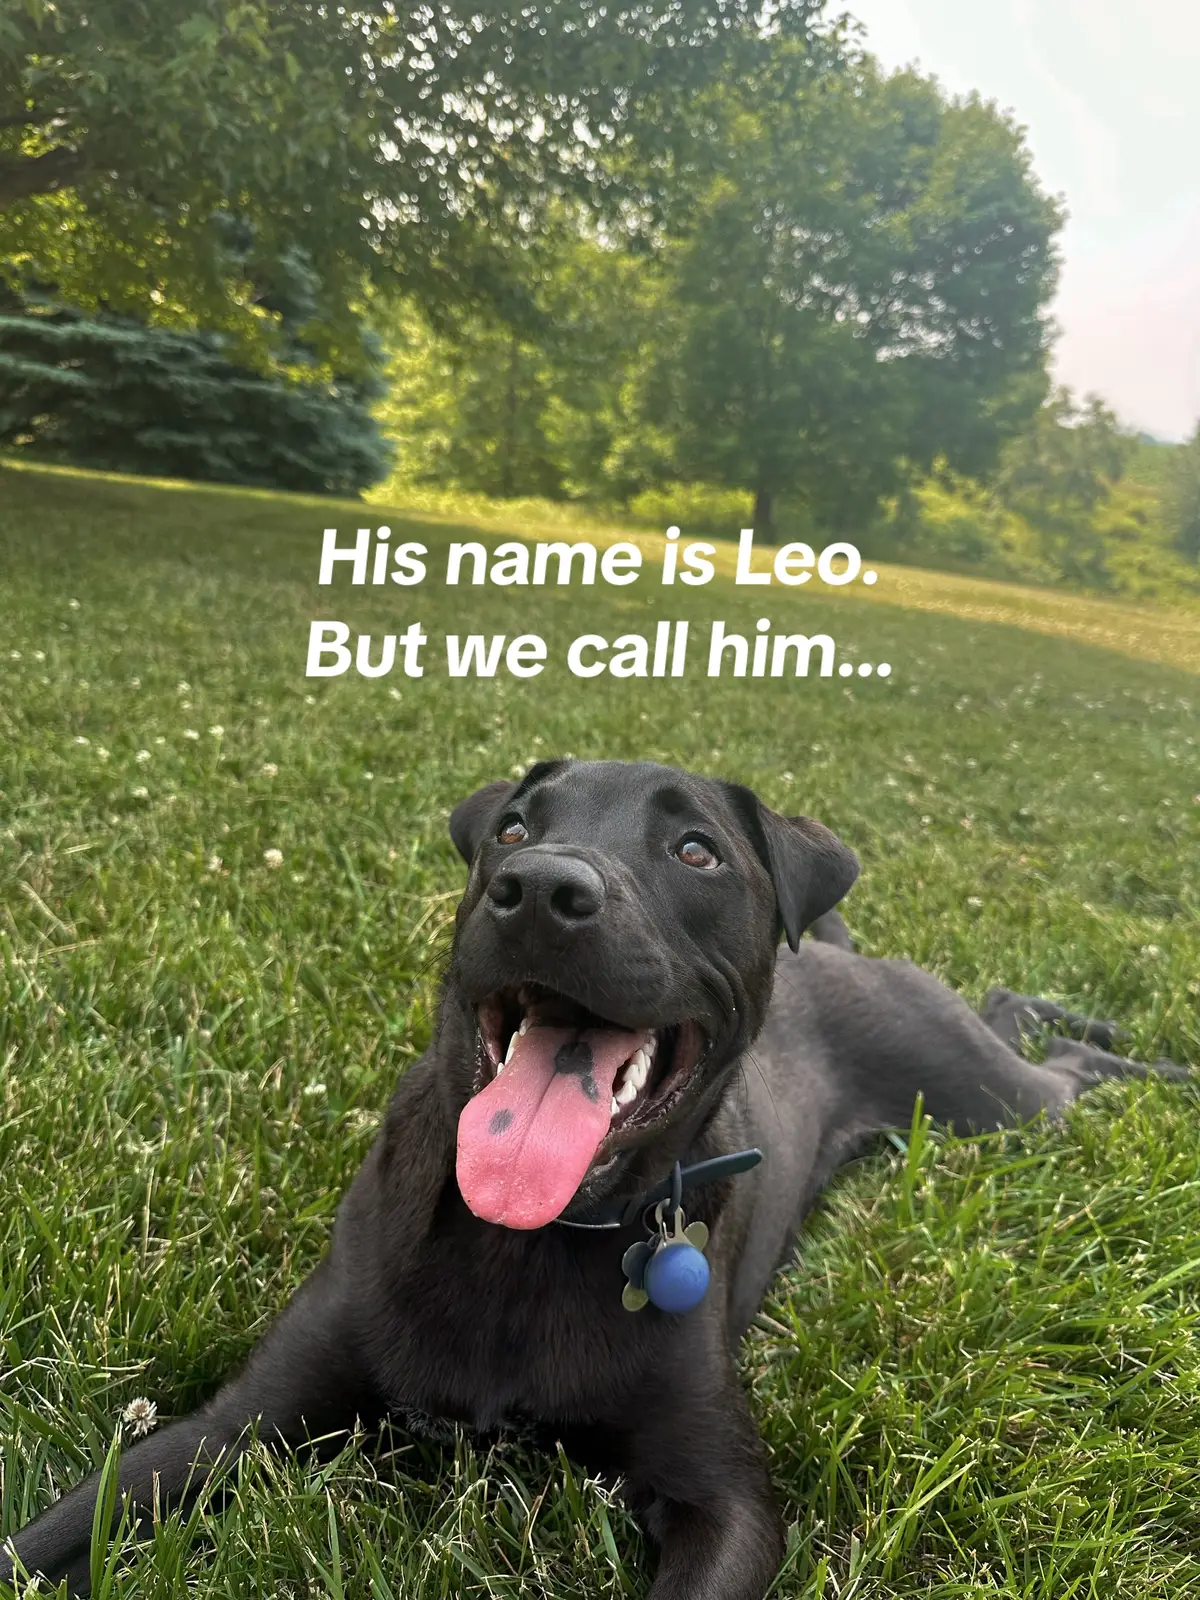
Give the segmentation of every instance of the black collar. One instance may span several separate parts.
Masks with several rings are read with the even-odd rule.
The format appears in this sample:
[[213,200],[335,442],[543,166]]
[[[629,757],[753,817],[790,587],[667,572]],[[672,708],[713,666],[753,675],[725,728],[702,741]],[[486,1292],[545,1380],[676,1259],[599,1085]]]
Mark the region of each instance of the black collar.
[[589,1213],[586,1220],[555,1219],[559,1226],[587,1229],[615,1229],[631,1225],[647,1207],[672,1198],[678,1203],[679,1196],[691,1189],[735,1176],[756,1166],[762,1159],[762,1150],[751,1148],[737,1152],[712,1158],[679,1169],[679,1191],[673,1195],[674,1172],[646,1193],[628,1200],[615,1199]]

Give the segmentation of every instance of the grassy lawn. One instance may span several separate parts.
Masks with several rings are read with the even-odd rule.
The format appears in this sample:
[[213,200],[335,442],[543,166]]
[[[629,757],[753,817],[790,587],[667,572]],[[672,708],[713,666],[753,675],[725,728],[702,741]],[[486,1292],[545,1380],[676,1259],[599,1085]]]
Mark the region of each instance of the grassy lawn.
[[[136,1395],[175,1415],[202,1400],[322,1253],[337,1198],[366,1149],[395,1079],[426,1045],[462,870],[445,833],[450,806],[473,787],[551,753],[661,759],[750,782],[772,806],[819,815],[861,853],[865,870],[845,909],[861,949],[916,959],[974,998],[998,981],[1127,1022],[1133,1054],[1200,1063],[1200,619],[886,568],[871,593],[661,589],[647,576],[630,590],[317,588],[320,529],[384,519],[379,507],[0,467],[0,1526],[9,1530],[103,1459],[121,1409]],[[1200,1101],[1191,1087],[1106,1085],[1058,1129],[961,1144],[926,1133],[862,1163],[839,1183],[747,1342],[743,1360],[792,1532],[782,1597],[1169,1597],[1200,1589]],[[636,1532],[613,1498],[560,1461],[506,1446],[489,1455],[398,1440],[383,1461],[355,1446],[321,1472],[265,1459],[192,1555],[176,1521],[112,1595],[201,1595],[593,1597],[642,1594],[649,1566]],[[539,632],[558,656],[578,632],[650,632],[657,617],[720,618],[750,634],[762,614],[781,630],[829,631],[848,658],[893,663],[889,680],[720,680],[579,680],[556,665],[537,680],[448,681],[439,667],[443,631]],[[376,635],[420,619],[430,637],[424,678],[305,680],[308,621],[331,616]],[[394,538],[502,537],[442,515],[389,512]]]

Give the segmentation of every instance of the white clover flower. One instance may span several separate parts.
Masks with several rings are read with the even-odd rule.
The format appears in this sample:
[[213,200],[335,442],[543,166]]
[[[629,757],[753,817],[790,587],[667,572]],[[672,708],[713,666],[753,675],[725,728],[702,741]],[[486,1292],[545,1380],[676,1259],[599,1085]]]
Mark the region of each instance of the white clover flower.
[[148,798],[149,792],[145,786],[136,786],[131,791],[132,797],[138,799],[144,799]]
[[141,680],[139,676],[135,676],[130,679],[130,686],[135,689],[140,688],[141,684]]
[[980,897],[974,896],[969,896],[966,901],[967,905],[977,909],[983,907],[983,901]]
[[209,727],[208,731],[210,735],[216,738],[221,738],[225,731],[223,726],[219,724],[215,724]]
[[131,1426],[136,1437],[147,1435],[157,1424],[157,1407],[155,1403],[142,1397],[138,1397],[130,1401],[122,1413],[122,1421]]
[[44,651],[36,650],[32,652],[33,659],[37,662],[44,662],[46,658]]
[[283,862],[283,852],[277,848],[272,847],[264,851],[263,856],[264,863],[269,869],[276,870],[282,866]]
[[215,853],[210,855],[206,863],[206,870],[211,873],[215,873],[220,872],[223,866],[223,862],[221,857]]
[[142,764],[151,760],[151,752],[147,749],[143,748],[138,750],[135,757],[137,763]]
[[185,681],[182,680],[177,683],[176,688],[177,692],[181,694],[185,694],[190,692],[191,686]]
[[75,736],[74,743],[78,746],[86,746],[90,744],[90,740],[84,736]]
[[80,607],[80,602],[75,598],[71,598],[68,603],[71,610],[78,610]]
[[315,705],[316,701],[314,696],[310,695],[306,695],[304,698],[304,703],[310,706]]
[[275,762],[264,762],[260,768],[260,775],[265,777],[272,778],[278,775],[279,768]]
[[157,746],[165,745],[165,736],[160,736],[155,737],[154,744]]
[[199,739],[200,735],[198,731],[190,728],[184,729],[184,737],[189,740],[195,741]]
[[21,660],[21,652],[15,649],[9,650],[9,658],[13,660]]
[[310,1098],[316,1098],[324,1096],[327,1092],[327,1087],[325,1083],[321,1082],[313,1082],[304,1086],[302,1092],[305,1097]]
[[106,761],[110,758],[110,753],[106,748],[101,746],[96,749],[97,758],[102,761]]

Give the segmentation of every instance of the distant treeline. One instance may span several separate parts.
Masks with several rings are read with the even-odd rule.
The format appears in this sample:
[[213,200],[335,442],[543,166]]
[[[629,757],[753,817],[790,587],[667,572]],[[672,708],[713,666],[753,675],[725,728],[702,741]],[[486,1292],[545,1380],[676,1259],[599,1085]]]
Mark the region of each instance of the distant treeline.
[[[956,472],[942,459],[869,507],[851,531],[862,548],[878,559],[1160,600],[1200,595],[1200,431],[1185,445],[1160,442],[1122,429],[1112,411],[1094,396],[1079,404],[1065,388],[1052,393],[1022,428],[1003,444],[992,467],[976,476]],[[642,433],[634,422],[622,433],[620,407],[631,403],[631,380],[599,361],[587,384],[549,349],[484,323],[439,337],[410,315],[397,327],[387,398],[378,411],[401,465],[371,497],[399,501],[421,489],[450,488],[495,498],[551,501],[661,529],[676,523],[686,531],[732,537],[755,521],[756,494],[699,473],[683,480],[666,450],[656,457],[665,429]],[[770,535],[779,540],[828,533],[802,494],[784,494],[774,506]]]

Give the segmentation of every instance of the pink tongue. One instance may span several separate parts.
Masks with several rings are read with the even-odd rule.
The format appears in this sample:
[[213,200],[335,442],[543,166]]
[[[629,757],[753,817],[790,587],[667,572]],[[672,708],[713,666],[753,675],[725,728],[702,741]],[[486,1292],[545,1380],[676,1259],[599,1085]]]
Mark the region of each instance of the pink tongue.
[[555,1219],[573,1197],[610,1125],[613,1084],[622,1065],[644,1043],[646,1036],[612,1028],[577,1029],[534,1025],[519,1039],[504,1071],[469,1101],[458,1120],[457,1181],[469,1209],[481,1219],[516,1229],[537,1229]]

